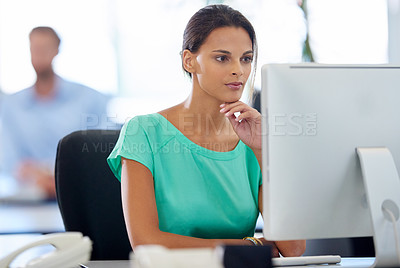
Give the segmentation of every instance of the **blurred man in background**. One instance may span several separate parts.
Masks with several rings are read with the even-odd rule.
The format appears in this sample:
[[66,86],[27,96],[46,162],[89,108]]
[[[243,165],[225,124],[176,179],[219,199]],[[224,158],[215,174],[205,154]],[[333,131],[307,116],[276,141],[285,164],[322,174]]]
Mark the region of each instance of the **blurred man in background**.
[[76,130],[94,128],[106,128],[107,117],[106,110],[108,97],[92,89],[82,85],[64,80],[54,72],[52,63],[59,51],[60,39],[56,32],[50,27],[37,27],[32,30],[29,36],[30,42],[31,61],[37,77],[36,81],[33,86],[6,97],[2,101],[0,145],[1,151],[0,163],[2,172],[17,180],[22,188],[27,185],[34,185],[43,198],[55,198],[54,165],[57,145],[59,140],[66,135]]

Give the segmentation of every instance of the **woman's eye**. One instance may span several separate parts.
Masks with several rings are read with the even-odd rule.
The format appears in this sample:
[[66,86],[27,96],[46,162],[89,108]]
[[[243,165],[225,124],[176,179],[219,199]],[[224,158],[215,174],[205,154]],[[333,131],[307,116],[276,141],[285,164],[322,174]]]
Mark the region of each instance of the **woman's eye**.
[[216,57],[216,60],[220,62],[223,62],[227,60],[227,57],[225,56],[220,56]]
[[253,60],[253,58],[249,56],[247,57],[245,57],[241,60],[246,63],[251,63]]

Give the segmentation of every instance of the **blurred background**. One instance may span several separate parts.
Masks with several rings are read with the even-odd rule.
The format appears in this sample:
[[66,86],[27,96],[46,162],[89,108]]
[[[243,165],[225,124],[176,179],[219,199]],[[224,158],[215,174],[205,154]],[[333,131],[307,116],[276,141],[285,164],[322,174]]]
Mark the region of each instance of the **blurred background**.
[[[141,1],[117,0],[65,0],[0,0],[0,88],[4,94],[10,94],[32,85],[36,79],[30,60],[28,35],[32,28],[43,25],[53,27],[62,39],[60,51],[54,62],[55,73],[67,79],[78,82],[113,96],[108,109],[110,118],[121,123],[134,115],[155,112],[184,100],[190,89],[190,82],[181,71],[180,54],[183,30],[191,15],[204,5],[219,3],[227,4],[241,11],[253,24],[256,30],[259,44],[258,70],[264,63],[313,61],[323,63],[400,63],[399,56],[400,37],[399,0],[282,0],[163,0]],[[256,87],[260,88],[260,76],[256,75]]]

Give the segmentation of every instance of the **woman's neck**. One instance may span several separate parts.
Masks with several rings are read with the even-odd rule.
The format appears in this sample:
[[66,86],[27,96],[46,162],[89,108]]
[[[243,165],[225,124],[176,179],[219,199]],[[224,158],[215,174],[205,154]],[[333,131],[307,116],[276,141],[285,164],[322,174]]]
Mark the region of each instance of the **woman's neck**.
[[216,151],[229,151],[234,149],[238,143],[239,139],[227,117],[219,111],[221,110],[220,106],[223,102],[210,95],[200,88],[195,88],[196,84],[194,83],[191,93],[185,101],[178,105],[162,111],[160,113],[184,135],[192,141],[197,144],[208,149]]
[[186,125],[193,127],[195,131],[199,134],[214,135],[218,135],[222,133],[225,133],[231,129],[231,125],[223,113],[220,112],[220,106],[223,102],[220,101],[209,95],[203,91],[198,91],[192,90],[192,92],[186,100],[182,103],[181,114],[182,120],[181,118],[182,123],[187,122],[191,122]]

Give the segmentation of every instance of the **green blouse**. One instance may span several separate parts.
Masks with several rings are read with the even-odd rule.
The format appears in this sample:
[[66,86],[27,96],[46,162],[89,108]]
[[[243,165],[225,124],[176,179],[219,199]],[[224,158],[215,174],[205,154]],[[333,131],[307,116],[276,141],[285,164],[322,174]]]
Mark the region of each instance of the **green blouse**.
[[161,231],[199,238],[225,238],[236,239],[254,235],[256,221],[259,213],[258,206],[258,199],[259,187],[262,183],[261,171],[257,160],[252,150],[240,141],[234,150],[227,152],[219,152],[210,150],[200,146],[191,141],[186,137],[165,118],[157,113],[133,118],[123,126],[117,143],[107,160],[110,167],[117,178],[121,181],[121,157],[134,160],[146,166],[153,174],[155,195],[159,220],[159,227]]

